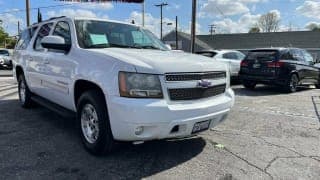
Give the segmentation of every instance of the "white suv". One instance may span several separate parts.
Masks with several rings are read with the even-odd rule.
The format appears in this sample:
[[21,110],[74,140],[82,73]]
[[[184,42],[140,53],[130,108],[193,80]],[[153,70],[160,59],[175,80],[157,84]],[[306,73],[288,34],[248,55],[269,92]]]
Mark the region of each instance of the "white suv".
[[230,77],[227,66],[218,62],[213,62],[209,58],[197,55],[171,51],[157,38],[149,31],[136,25],[96,19],[58,17],[32,26],[22,32],[14,53],[14,76],[18,79],[19,94],[21,105],[26,108],[31,106],[34,101],[59,112],[76,115],[83,142],[87,150],[92,153],[99,154],[111,151],[116,141],[124,141],[141,142],[149,140],[188,137],[213,127],[224,120],[234,103],[234,94],[229,85]]

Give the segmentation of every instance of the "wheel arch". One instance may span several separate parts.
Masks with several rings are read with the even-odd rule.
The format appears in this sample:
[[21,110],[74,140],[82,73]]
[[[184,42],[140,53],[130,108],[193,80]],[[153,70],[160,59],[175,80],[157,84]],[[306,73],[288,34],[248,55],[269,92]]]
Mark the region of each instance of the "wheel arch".
[[87,91],[90,90],[96,90],[103,96],[105,103],[106,101],[106,99],[105,94],[102,88],[96,83],[88,80],[82,79],[80,79],[75,81],[74,86],[73,93],[74,91],[73,97],[74,95],[74,103],[75,107],[77,107],[78,101],[81,95],[82,94]]

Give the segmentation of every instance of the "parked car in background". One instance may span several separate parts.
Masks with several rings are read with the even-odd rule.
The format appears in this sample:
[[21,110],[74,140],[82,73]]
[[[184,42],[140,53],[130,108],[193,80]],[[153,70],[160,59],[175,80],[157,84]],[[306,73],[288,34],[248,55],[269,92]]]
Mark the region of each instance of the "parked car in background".
[[251,89],[255,88],[256,84],[260,83],[264,84],[277,85],[282,87],[288,92],[295,92],[299,86],[310,85],[314,85],[319,89],[319,75],[320,73],[316,63],[313,58],[306,50],[295,48],[268,48],[266,49],[258,49],[249,51],[246,57],[241,63],[240,77],[242,80],[244,87]]
[[144,141],[162,139],[188,137],[209,129],[225,120],[234,103],[234,93],[230,86],[230,77],[228,68],[225,64],[200,56],[187,53],[171,51],[153,34],[145,28],[130,24],[91,18],[75,18],[59,17],[33,25],[22,32],[14,53],[14,64],[13,73],[18,82],[19,101],[24,108],[31,107],[33,101],[59,112],[76,115],[82,141],[86,149],[95,155],[111,151],[116,141],[128,141],[140,143]]
[[0,49],[0,67],[4,68],[8,68],[11,69],[12,67],[12,59],[10,55],[9,50],[5,49]]
[[226,64],[230,67],[230,70],[231,78],[236,79],[238,78],[238,76],[240,69],[240,64],[242,60],[243,60],[245,56],[242,52],[233,50],[203,50],[205,51],[200,51],[195,53],[206,56],[214,59],[215,60],[222,62]]

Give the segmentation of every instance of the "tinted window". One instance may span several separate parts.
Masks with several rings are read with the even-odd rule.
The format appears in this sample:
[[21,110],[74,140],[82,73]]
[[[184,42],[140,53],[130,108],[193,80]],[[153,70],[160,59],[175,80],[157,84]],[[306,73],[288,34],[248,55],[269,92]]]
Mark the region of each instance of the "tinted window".
[[213,57],[218,53],[214,52],[197,52],[197,54],[198,54],[209,57]]
[[7,56],[9,56],[9,52],[6,50],[0,50],[0,55]]
[[303,54],[300,50],[296,49],[292,49],[291,52],[294,60],[303,61],[304,61]]
[[292,52],[289,50],[283,50],[281,53],[280,59],[285,60],[295,60],[293,57]]
[[16,46],[16,49],[20,50],[25,49],[27,48],[30,42],[30,41],[34,34],[37,28],[38,27],[32,27],[34,28],[29,28],[23,31],[22,32],[20,35],[19,39]]
[[53,35],[62,37],[63,38],[64,38],[66,44],[71,44],[71,37],[70,28],[67,22],[58,22],[53,33]]
[[223,58],[226,59],[238,59],[238,57],[236,53],[232,52],[228,53],[223,54]]
[[257,50],[253,51],[250,51],[248,54],[246,59],[248,60],[252,60],[267,61],[273,61],[277,60],[278,55],[278,51],[276,50]]
[[47,23],[49,24],[44,24],[40,29],[38,33],[35,41],[34,48],[36,50],[42,50],[44,49],[41,44],[41,39],[42,41],[43,37],[48,36],[52,27],[53,23]]
[[302,50],[303,56],[305,60],[306,61],[310,64],[314,63],[313,62],[313,58],[307,51],[303,50],[303,52]]
[[243,60],[245,57],[246,56],[242,53],[236,53],[237,57],[237,60]]

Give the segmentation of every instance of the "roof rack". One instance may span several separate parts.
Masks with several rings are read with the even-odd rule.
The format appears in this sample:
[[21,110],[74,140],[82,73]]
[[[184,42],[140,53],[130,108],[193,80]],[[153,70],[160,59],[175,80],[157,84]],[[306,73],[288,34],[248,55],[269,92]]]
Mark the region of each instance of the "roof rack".
[[62,18],[65,18],[67,16],[56,16],[58,17],[53,17],[43,21],[34,23],[33,22],[32,26],[34,25],[38,25],[37,24],[49,21]]

